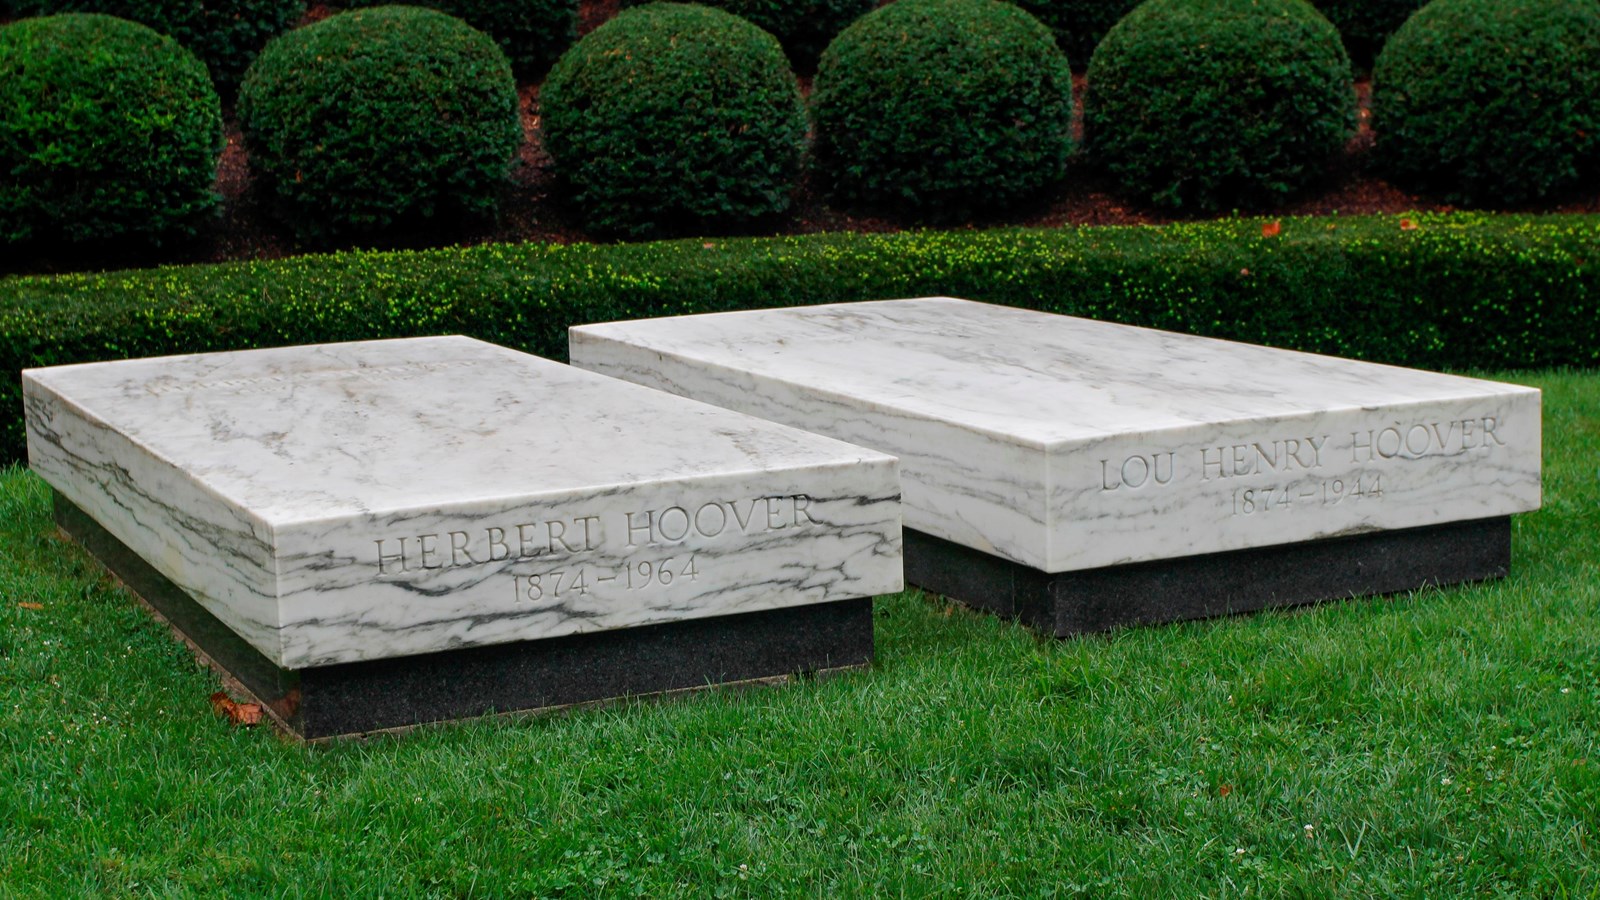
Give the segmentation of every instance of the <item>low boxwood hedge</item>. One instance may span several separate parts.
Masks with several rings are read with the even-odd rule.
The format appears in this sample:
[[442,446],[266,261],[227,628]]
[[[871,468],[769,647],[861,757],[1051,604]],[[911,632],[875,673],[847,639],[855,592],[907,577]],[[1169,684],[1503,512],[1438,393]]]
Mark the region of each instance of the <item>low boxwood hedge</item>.
[[0,278],[0,364],[9,373],[1,400],[11,412],[0,437],[0,454],[11,461],[24,455],[19,370],[28,367],[128,357],[456,332],[564,360],[568,325],[624,318],[941,294],[1391,363],[1437,368],[1600,365],[1600,217],[1454,215],[1286,219],[1273,237],[1259,220],[1229,220],[1172,226],[856,234],[610,245],[491,245],[412,252],[352,252],[278,260],[100,274]]

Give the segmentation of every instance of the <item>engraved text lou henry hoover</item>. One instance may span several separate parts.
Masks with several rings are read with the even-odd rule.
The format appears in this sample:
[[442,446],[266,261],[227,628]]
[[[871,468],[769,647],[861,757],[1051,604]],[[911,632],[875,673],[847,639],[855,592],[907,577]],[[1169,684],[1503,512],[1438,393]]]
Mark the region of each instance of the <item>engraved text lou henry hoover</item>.
[[[1118,461],[1099,459],[1100,491],[1105,492],[1167,486],[1198,473],[1198,482],[1258,475],[1289,477],[1291,473],[1321,469],[1329,462],[1343,462],[1346,452],[1350,464],[1359,465],[1479,452],[1486,453],[1505,446],[1500,417],[1487,415],[1454,420],[1392,424],[1349,432],[1349,441],[1338,441],[1332,434],[1304,435],[1197,448],[1137,453]],[[1296,491],[1300,499],[1311,499],[1315,493],[1325,505],[1368,496],[1372,485],[1380,484],[1380,473],[1353,473],[1357,477],[1370,479],[1355,487],[1338,478]],[[1236,498],[1234,514],[1241,512]]]

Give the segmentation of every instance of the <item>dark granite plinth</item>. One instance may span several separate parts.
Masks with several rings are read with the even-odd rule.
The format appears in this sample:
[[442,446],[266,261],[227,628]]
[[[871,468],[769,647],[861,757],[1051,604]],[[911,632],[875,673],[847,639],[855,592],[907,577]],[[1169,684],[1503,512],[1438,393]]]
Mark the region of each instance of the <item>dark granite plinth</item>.
[[1421,587],[1504,577],[1510,567],[1510,517],[1506,516],[1410,529],[1382,531],[1301,543],[1062,573],[1054,575],[910,529],[905,530],[906,582],[1006,617],[1015,617],[1035,628],[1061,637],[1131,624],[1170,622],[1359,596],[1392,593]]
[[286,730],[310,740],[492,713],[558,707],[630,695],[643,695],[869,664],[873,653],[871,599],[865,598],[603,632],[292,671],[280,669],[70,502],[55,495],[56,522],[181,633],[215,667],[253,694]]

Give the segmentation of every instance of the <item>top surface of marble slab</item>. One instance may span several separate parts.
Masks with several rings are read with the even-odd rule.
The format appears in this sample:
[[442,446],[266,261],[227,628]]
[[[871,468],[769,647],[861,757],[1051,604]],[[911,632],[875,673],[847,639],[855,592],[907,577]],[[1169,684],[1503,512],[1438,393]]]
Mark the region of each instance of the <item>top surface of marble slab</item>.
[[763,310],[589,325],[573,329],[576,341],[592,335],[742,370],[986,432],[1028,445],[1044,446],[1133,431],[1151,431],[1233,419],[1255,420],[1330,409],[1373,407],[1501,393],[1525,393],[1529,389],[1480,380],[941,297]]
[[30,370],[30,377],[270,524],[475,502],[493,498],[794,467],[860,457],[864,451],[830,439],[627,384],[572,367],[464,337],[440,337],[309,346],[86,364]]
[[899,590],[902,585],[898,465],[893,456],[470,339],[443,337],[282,348],[26,370],[23,377],[30,464],[38,475],[275,663],[293,669],[843,600]]
[[1529,388],[945,298],[928,298],[751,311],[579,326],[568,332],[572,364],[892,453],[900,459],[906,526],[1049,572],[1061,572],[1511,514],[1539,506],[1540,394]]

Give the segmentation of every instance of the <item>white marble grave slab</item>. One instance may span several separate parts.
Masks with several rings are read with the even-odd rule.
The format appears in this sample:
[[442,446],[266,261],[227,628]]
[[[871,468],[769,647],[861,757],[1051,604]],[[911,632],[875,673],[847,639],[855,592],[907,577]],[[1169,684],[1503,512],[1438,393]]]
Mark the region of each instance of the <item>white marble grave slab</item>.
[[856,598],[901,589],[900,487],[893,457],[470,339],[441,337],[285,348],[65,366],[23,372],[30,465],[46,481],[277,664],[291,669]]
[[727,313],[580,326],[569,332],[572,364],[895,454],[901,461],[906,526],[1051,573],[1499,516],[1536,509],[1540,504],[1541,398],[1536,389],[944,298],[929,298]]

